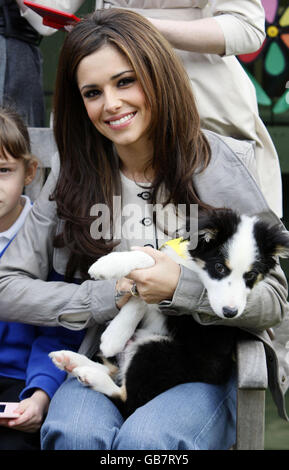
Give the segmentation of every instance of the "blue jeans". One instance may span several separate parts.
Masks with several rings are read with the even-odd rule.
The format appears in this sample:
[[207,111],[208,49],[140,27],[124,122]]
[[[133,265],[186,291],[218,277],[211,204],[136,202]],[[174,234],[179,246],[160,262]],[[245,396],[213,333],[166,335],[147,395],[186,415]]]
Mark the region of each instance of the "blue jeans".
[[115,406],[106,396],[83,386],[74,378],[68,378],[57,391],[51,402],[48,414],[41,430],[42,449],[47,450],[149,450],[204,450],[213,449],[217,450],[228,449],[235,443],[236,433],[236,379],[235,373],[225,386],[218,386],[201,383],[187,383],[176,386],[158,396],[143,406],[139,408],[125,421]]

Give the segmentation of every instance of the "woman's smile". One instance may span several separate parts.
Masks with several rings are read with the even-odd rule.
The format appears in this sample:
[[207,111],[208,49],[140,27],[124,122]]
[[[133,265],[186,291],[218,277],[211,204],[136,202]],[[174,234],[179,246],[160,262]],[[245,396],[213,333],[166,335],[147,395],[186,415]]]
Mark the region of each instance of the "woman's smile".
[[117,130],[122,129],[130,125],[134,118],[137,113],[136,111],[132,112],[113,117],[107,120],[105,120],[105,123],[111,128]]

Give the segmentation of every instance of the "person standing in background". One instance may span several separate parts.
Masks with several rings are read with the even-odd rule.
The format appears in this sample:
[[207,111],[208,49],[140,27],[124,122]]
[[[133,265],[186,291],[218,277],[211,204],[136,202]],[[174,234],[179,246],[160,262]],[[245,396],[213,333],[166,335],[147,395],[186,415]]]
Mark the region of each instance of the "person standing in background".
[[19,113],[27,126],[34,127],[41,127],[45,126],[45,111],[44,96],[42,78],[42,59],[39,47],[42,36],[49,36],[57,31],[54,29],[43,26],[41,17],[32,11],[25,18],[20,15],[26,8],[23,3],[23,0],[0,0],[0,55],[1,59],[0,66],[0,105],[5,106],[13,106]]

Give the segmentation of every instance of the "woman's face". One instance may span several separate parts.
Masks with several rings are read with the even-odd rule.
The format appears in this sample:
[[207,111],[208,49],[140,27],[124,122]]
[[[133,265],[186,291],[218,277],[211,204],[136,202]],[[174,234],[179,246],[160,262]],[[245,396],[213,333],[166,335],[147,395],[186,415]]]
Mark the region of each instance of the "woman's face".
[[146,103],[144,92],[136,78],[136,75],[129,61],[114,46],[106,45],[83,59],[79,64],[77,71],[77,81],[80,92],[89,117],[98,131],[114,143],[117,150],[134,149],[141,152],[146,150],[148,146],[148,129],[151,119],[151,113]]

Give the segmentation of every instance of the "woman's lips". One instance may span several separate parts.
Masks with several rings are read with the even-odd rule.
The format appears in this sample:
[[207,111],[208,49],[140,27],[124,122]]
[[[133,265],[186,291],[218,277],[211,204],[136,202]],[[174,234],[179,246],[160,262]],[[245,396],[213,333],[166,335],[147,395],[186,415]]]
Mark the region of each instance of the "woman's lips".
[[136,114],[136,112],[132,112],[130,113],[125,114],[109,119],[111,120],[106,120],[105,122],[110,128],[115,129],[119,129],[125,127],[130,124],[131,120],[132,121]]

